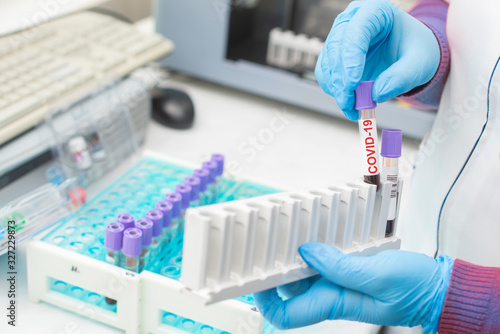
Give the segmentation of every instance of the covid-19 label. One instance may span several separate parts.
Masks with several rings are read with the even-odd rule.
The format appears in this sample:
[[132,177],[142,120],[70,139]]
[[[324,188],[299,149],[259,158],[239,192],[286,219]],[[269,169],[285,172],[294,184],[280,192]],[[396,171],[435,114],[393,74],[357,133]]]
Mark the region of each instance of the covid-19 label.
[[363,163],[363,171],[364,175],[376,175],[380,173],[378,147],[378,143],[376,121],[375,119],[366,119],[358,121],[361,140],[362,141]]

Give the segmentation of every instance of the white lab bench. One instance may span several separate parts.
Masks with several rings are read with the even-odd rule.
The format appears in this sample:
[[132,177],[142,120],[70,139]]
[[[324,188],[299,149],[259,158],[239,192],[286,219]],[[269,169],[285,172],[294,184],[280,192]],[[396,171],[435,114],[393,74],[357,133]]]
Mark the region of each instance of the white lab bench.
[[[351,180],[361,176],[361,152],[357,123],[331,117],[227,88],[176,75],[169,79],[168,85],[186,91],[193,99],[196,109],[196,119],[193,127],[188,130],[173,130],[151,121],[144,149],[193,163],[201,162],[214,152],[226,154],[227,164],[240,167],[231,169],[237,177],[254,179],[286,189],[300,189]],[[13,334],[21,333],[46,334],[116,334],[118,330],[44,303],[34,304],[27,299],[25,242],[17,251],[18,281],[17,287],[18,323],[16,329],[6,325],[4,308],[7,303],[7,284],[6,280],[7,256],[0,256],[0,309],[4,310],[0,314],[0,333]],[[311,327],[289,331],[289,333],[377,333],[377,327],[363,324],[336,321],[327,322]],[[405,139],[403,145],[403,155],[410,160],[417,150],[418,141]]]

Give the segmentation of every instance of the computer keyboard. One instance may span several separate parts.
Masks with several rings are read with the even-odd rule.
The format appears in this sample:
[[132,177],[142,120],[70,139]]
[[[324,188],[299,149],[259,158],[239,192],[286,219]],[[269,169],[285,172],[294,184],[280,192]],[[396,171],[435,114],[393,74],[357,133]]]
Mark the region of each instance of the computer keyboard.
[[146,34],[138,32],[132,25],[108,16],[93,12],[81,12],[52,21],[38,26],[0,39],[0,145],[42,121],[47,113],[67,105],[130,73],[131,71],[167,54],[173,50],[173,43],[156,34]]

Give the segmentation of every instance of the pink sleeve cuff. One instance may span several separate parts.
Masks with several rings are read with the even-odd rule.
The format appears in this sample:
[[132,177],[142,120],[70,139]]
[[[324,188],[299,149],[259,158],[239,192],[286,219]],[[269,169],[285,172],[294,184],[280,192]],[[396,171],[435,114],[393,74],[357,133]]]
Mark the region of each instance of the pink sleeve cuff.
[[484,267],[476,265],[457,259],[456,259],[440,317],[438,331],[441,334],[466,334],[482,333],[487,334],[500,333],[500,268]]
[[446,22],[448,5],[440,0],[422,0],[408,13],[416,18],[432,30],[438,42],[440,49],[441,57],[439,66],[433,78],[426,84],[415,88],[409,92],[402,95],[397,98],[417,108],[428,110],[437,110],[442,92],[447,79],[450,67],[450,54],[449,47],[446,35]]

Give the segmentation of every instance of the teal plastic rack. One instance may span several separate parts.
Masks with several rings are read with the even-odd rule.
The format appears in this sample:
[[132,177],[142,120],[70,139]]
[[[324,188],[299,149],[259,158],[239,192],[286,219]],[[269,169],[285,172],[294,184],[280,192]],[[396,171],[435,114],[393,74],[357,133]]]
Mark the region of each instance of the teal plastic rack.
[[[77,212],[63,221],[47,235],[40,240],[44,243],[106,263],[106,249],[104,245],[105,230],[108,223],[114,222],[120,213],[132,213],[136,219],[144,218],[146,212],[154,208],[155,203],[164,199],[165,194],[173,192],[176,185],[183,183],[186,177],[193,175],[194,170],[186,167],[150,157],[145,157],[126,173],[85,205]],[[85,304],[89,304],[100,312],[113,316],[121,305],[106,296],[94,291],[84,289],[59,277],[49,277],[49,289],[51,293],[60,294]],[[144,270],[160,275],[172,280],[178,281],[181,275],[182,262],[183,232],[175,236],[147,266]],[[237,181],[220,178],[216,200],[217,203],[275,193],[279,190],[248,181]],[[162,325],[167,326],[190,333],[228,333],[211,326],[166,311],[161,311]],[[236,299],[247,304],[253,305],[253,296],[244,296]],[[264,327],[264,333],[273,333],[273,328],[266,323]]]

